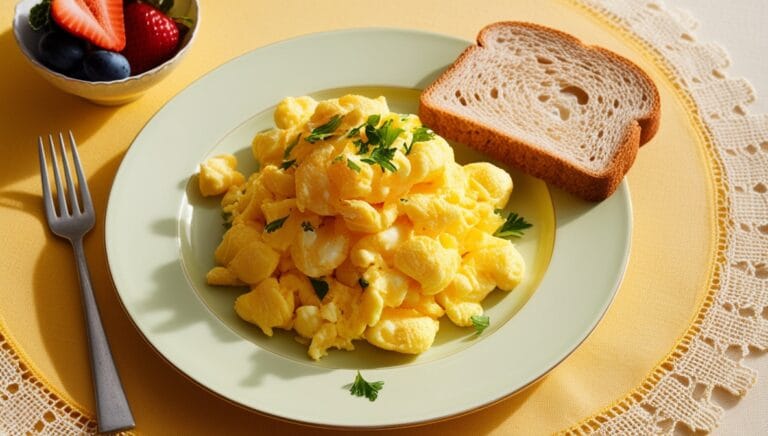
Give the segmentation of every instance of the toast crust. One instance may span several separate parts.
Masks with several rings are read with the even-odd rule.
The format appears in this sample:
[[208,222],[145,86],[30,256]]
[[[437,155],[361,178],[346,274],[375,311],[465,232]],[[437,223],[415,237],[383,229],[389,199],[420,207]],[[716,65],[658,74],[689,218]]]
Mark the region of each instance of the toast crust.
[[[487,26],[478,33],[477,44],[466,48],[453,64],[432,84],[421,93],[419,115],[423,122],[445,138],[463,143],[586,200],[595,201],[603,200],[613,193],[635,160],[639,147],[649,141],[658,130],[661,111],[658,90],[646,73],[632,62],[613,52],[599,47],[587,46],[573,36],[560,31],[532,23],[516,22],[498,22]],[[640,119],[630,120],[626,125],[622,143],[618,145],[610,163],[599,171],[593,171],[578,165],[568,159],[524,141],[485,123],[481,120],[464,116],[445,109],[430,100],[434,92],[451,79],[452,73],[458,69],[478,51],[487,49],[485,45],[486,36],[500,26],[512,25],[549,33],[585,49],[598,51],[613,61],[625,67],[650,85],[652,91],[650,111]]]

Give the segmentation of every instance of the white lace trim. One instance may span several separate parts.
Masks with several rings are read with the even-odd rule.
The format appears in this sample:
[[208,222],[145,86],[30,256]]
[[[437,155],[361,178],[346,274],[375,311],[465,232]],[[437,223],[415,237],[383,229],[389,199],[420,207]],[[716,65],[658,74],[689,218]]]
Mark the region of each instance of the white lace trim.
[[710,292],[698,318],[686,336],[665,362],[651,374],[642,385],[607,410],[584,421],[570,430],[575,433],[624,434],[672,434],[678,429],[711,431],[717,426],[724,410],[712,400],[713,389],[721,388],[737,396],[743,396],[756,380],[756,372],[741,363],[751,346],[764,351],[768,345],[768,115],[750,115],[746,105],[754,100],[753,90],[745,80],[727,78],[723,71],[730,63],[723,49],[715,45],[697,42],[692,33],[697,23],[684,12],[665,8],[659,1],[637,0],[580,0],[587,8],[604,16],[648,48],[660,64],[671,70],[673,79],[694,103],[710,142],[708,151],[715,165],[715,175],[722,190],[717,193],[720,236],[716,262]]

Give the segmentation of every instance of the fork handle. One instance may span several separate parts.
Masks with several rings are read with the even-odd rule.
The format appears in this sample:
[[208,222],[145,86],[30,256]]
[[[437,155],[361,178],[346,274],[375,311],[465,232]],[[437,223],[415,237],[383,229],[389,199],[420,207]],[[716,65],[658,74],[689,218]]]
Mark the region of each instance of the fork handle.
[[97,409],[97,421],[100,432],[109,432],[133,428],[135,424],[120,378],[116,369],[109,345],[101,320],[92,288],[90,276],[83,247],[83,242],[81,238],[72,241],[78,272],[82,295],[89,349],[91,371]]

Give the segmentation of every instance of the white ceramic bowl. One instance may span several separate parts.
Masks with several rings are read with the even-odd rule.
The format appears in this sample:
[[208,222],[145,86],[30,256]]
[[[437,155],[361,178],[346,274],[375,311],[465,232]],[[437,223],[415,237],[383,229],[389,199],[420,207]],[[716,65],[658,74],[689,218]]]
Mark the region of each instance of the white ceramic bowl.
[[172,58],[158,66],[141,74],[133,76],[120,80],[104,82],[94,82],[76,79],[54,71],[43,65],[38,59],[38,42],[42,36],[42,32],[35,32],[28,25],[29,10],[41,0],[21,0],[16,6],[13,24],[13,29],[17,44],[35,71],[52,84],[65,92],[79,96],[98,104],[107,105],[119,105],[135,100],[146,91],[168,75],[185,55],[194,41],[199,22],[199,8],[197,0],[176,0],[169,15],[189,17],[194,23],[181,42],[181,48]]

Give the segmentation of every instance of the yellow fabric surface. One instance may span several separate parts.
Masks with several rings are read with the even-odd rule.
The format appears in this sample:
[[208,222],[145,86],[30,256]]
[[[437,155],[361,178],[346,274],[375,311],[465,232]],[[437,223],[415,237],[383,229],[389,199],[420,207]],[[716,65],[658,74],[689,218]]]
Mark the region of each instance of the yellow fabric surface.
[[36,146],[36,136],[71,128],[76,134],[98,215],[97,225],[86,240],[86,250],[106,329],[136,417],[138,433],[230,434],[259,431],[310,432],[306,428],[266,418],[233,406],[193,384],[162,360],[143,340],[121,308],[109,278],[104,251],[103,219],[111,183],[123,155],[137,133],[161,105],[202,74],[239,54],[285,38],[330,29],[377,26],[421,29],[472,39],[483,25],[500,20],[524,20],[555,27],[620,53],[641,65],[660,87],[663,112],[661,128],[655,139],[641,150],[629,176],[634,218],[633,241],[629,267],[619,294],[600,325],[581,347],[543,380],[519,394],[489,408],[454,420],[403,431],[415,434],[441,434],[447,432],[547,433],[569,426],[611,404],[637,386],[672,348],[690,325],[707,290],[714,256],[715,218],[711,170],[690,112],[666,77],[640,49],[606,25],[568,2],[557,0],[457,2],[393,0],[389,2],[326,1],[322,2],[234,0],[202,3],[202,23],[195,46],[173,75],[134,103],[115,108],[100,107],[60,92],[35,75],[16,47],[10,24],[13,10],[9,1],[0,10],[0,53],[5,61],[0,73],[0,155],[0,247],[5,259],[0,265],[0,320],[29,360],[53,387],[88,411],[93,410],[79,292],[70,246],[47,231],[42,214]]

